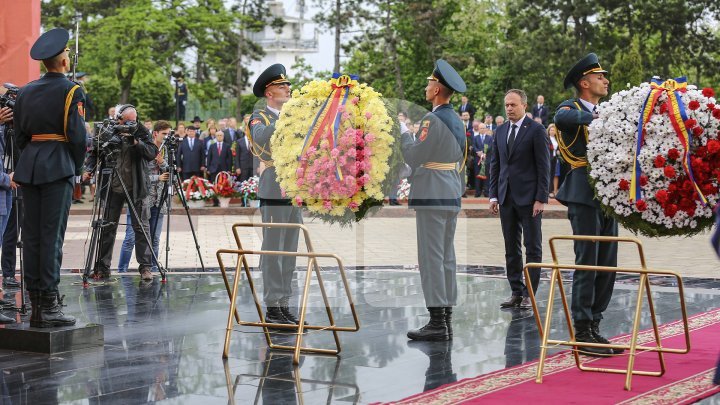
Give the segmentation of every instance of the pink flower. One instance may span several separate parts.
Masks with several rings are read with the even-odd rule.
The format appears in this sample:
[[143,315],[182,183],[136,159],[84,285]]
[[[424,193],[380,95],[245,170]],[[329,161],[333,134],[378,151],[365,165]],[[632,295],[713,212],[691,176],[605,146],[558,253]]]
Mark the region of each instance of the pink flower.
[[303,200],[300,196],[296,196],[295,198],[295,202],[298,206],[302,205],[303,201]]
[[284,199],[286,197],[286,193],[284,189],[281,189],[281,195]]
[[300,178],[296,180],[296,186],[298,187],[302,187],[304,184],[304,179]]
[[345,106],[343,105],[339,105],[337,109],[338,112],[344,112],[345,110]]
[[359,99],[358,97],[354,97],[351,99],[351,103],[355,105],[357,105],[359,103]]
[[355,202],[353,201],[348,204],[348,207],[352,210],[358,209],[358,204]]
[[371,112],[367,111],[366,113],[365,111],[365,116],[368,120],[372,118],[373,114]]
[[365,135],[365,141],[370,143],[374,142],[376,138],[375,135],[368,133],[369,134]]
[[323,207],[328,210],[331,210],[332,208],[332,204],[330,200],[325,200],[323,203]]
[[305,169],[301,167],[296,170],[296,176],[299,177],[303,177]]
[[350,119],[350,114],[346,112],[343,112],[342,115],[342,120],[346,120]]
[[340,152],[337,148],[333,148],[331,152],[331,156],[336,159],[339,156]]

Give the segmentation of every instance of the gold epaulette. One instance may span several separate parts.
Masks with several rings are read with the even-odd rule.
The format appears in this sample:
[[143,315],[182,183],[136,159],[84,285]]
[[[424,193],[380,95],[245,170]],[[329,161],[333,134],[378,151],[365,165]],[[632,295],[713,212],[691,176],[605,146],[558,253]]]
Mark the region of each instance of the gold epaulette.
[[427,162],[423,164],[422,163],[421,167],[432,170],[456,170],[459,164],[455,163],[447,163],[431,162]]

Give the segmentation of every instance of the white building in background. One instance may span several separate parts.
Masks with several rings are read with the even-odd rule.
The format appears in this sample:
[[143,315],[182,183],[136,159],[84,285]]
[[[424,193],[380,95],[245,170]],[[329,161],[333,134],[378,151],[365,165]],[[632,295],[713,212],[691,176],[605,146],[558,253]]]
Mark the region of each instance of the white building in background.
[[250,89],[261,72],[270,65],[280,63],[286,67],[290,76],[294,75],[292,68],[298,58],[302,57],[312,64],[320,50],[319,43],[319,34],[315,23],[306,15],[308,11],[304,0],[286,0],[282,1],[267,1],[271,14],[270,20],[274,18],[282,18],[286,23],[282,30],[277,31],[268,25],[264,30],[256,33],[248,33],[249,38],[260,45],[265,50],[265,55],[260,61],[252,61],[249,66],[250,74],[249,84]]

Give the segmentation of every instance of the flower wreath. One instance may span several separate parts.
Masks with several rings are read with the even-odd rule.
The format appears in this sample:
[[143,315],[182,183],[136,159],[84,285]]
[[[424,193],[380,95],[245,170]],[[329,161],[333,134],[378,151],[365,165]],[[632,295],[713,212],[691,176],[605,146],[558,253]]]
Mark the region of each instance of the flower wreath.
[[305,205],[311,214],[329,222],[349,223],[363,218],[370,206],[381,204],[387,191],[386,182],[390,168],[389,162],[397,144],[392,136],[393,124],[380,94],[364,83],[359,83],[355,77],[335,75],[331,80],[324,81],[314,80],[293,93],[293,97],[283,107],[271,144],[278,181],[285,195],[296,206]]
[[198,201],[211,199],[216,195],[212,185],[209,181],[197,176],[193,176],[189,179],[183,181],[182,186],[183,192],[184,190],[186,200]]
[[618,92],[599,106],[599,117],[589,126],[588,160],[590,167],[589,175],[595,187],[596,194],[604,209],[616,217],[627,228],[634,232],[650,236],[693,235],[713,225],[713,208],[718,202],[718,184],[720,177],[720,142],[717,137],[720,126],[720,106],[716,107],[713,88],[699,90],[694,86],[687,85],[684,78],[662,82],[658,80]]

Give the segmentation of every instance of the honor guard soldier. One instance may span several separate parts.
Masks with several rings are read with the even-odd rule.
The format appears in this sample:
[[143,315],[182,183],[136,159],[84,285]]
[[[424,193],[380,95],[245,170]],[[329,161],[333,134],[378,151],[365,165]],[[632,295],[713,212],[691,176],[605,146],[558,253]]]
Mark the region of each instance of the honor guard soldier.
[[[602,68],[595,53],[590,53],[575,64],[566,76],[563,84],[566,89],[574,86],[577,97],[565,101],[559,105],[554,120],[561,134],[558,138],[558,149],[563,160],[570,170],[557,194],[556,199],[568,207],[568,215],[574,235],[607,236],[618,236],[618,225],[616,220],[603,212],[588,179],[587,157],[588,127],[594,119],[598,117],[597,106],[601,98],[607,96],[609,82],[606,76],[608,72]],[[615,272],[605,272],[581,271],[575,270],[573,278],[571,306],[576,340],[580,342],[597,343],[609,343],[600,333],[599,324],[612,296],[615,278]],[[617,243],[604,243],[576,241],[574,245],[576,264],[611,267],[617,267]],[[592,347],[579,349],[585,354],[599,356],[618,354],[623,350]]]
[[401,142],[402,152],[406,163],[412,167],[413,173],[408,205],[416,211],[416,222],[419,270],[425,302],[430,314],[430,322],[420,329],[408,331],[407,337],[413,340],[445,341],[452,338],[451,318],[453,307],[457,301],[456,262],[454,243],[457,216],[461,206],[461,196],[464,191],[463,169],[466,156],[466,130],[449,101],[454,92],[465,92],[466,85],[454,68],[444,60],[438,60],[425,88],[426,101],[432,102],[433,110],[422,118],[420,130],[415,141],[409,132],[403,132]]
[[[252,152],[260,161],[264,168],[260,175],[258,191],[262,223],[302,223],[301,209],[292,205],[290,200],[283,198],[273,162],[270,142],[275,130],[275,124],[278,119],[282,106],[291,98],[290,83],[286,76],[286,68],[281,64],[274,64],[266,69],[259,77],[253,87],[254,96],[266,99],[266,107],[254,110],[249,123],[249,132]],[[296,264],[296,257],[263,255],[260,260],[260,268],[262,272],[264,292],[264,300],[267,309],[265,317],[266,322],[284,324],[298,324],[299,320],[289,309],[289,303],[292,293],[291,284]],[[299,233],[299,229],[263,228],[262,251],[297,251]]]
[[57,28],[44,33],[31,48],[31,59],[42,61],[48,72],[41,78],[28,84],[20,90],[17,99],[14,118],[17,143],[21,151],[13,180],[22,185],[24,202],[23,238],[24,244],[25,281],[32,305],[30,325],[34,327],[51,327],[75,324],[75,318],[63,314],[58,290],[63,244],[72,196],[74,176],[80,176],[86,149],[86,134],[84,118],[85,96],[80,86],[67,79],[65,75],[70,69],[69,50],[66,46],[69,39],[68,31]]

